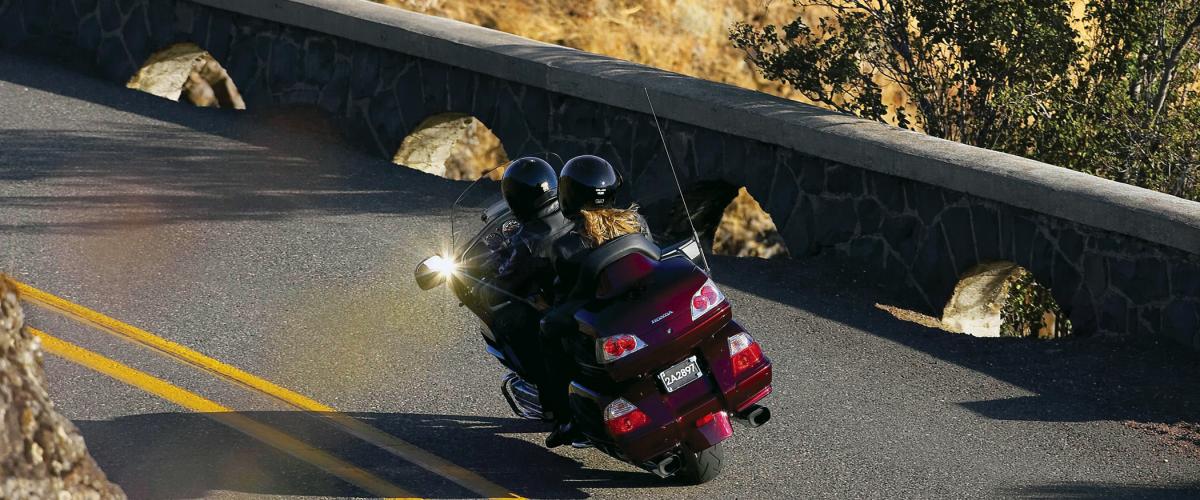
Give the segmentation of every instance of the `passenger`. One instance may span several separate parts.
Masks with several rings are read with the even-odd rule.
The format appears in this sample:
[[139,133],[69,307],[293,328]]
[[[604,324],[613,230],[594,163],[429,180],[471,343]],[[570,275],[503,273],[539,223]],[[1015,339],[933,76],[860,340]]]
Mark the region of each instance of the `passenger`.
[[569,384],[576,372],[576,365],[565,343],[578,329],[573,315],[591,296],[576,288],[582,264],[591,250],[618,236],[640,232],[649,236],[648,226],[634,205],[626,210],[613,207],[623,179],[608,161],[595,156],[586,155],[573,158],[565,164],[559,178],[559,198],[563,213],[573,224],[572,229],[554,242],[551,256],[557,280],[554,286],[554,307],[542,321],[542,351],[547,364],[547,383],[541,394],[542,403],[554,413],[556,427],[546,440],[546,446],[552,448],[581,438],[572,427],[568,394]]

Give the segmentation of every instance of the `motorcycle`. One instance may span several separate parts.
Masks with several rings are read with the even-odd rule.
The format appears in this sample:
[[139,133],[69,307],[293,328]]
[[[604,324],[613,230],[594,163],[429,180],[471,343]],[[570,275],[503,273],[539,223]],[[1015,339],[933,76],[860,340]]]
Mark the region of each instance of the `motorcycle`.
[[[622,235],[592,250],[583,264],[580,278],[595,286],[591,298],[574,314],[580,330],[566,343],[578,369],[568,391],[573,420],[588,442],[573,445],[593,448],[664,478],[676,477],[693,484],[704,483],[718,476],[723,464],[722,442],[733,436],[731,420],[753,428],[768,423],[770,410],[759,403],[771,392],[772,366],[759,344],[733,318],[731,305],[712,278],[694,231],[692,237],[662,248],[641,234]],[[538,341],[538,321],[547,308],[543,301],[515,295],[493,284],[504,243],[520,226],[500,196],[498,183],[485,174],[464,191],[451,209],[451,246],[448,252],[425,259],[415,270],[416,283],[425,291],[445,283],[459,301],[478,317],[486,350],[510,371],[501,383],[501,392],[515,414],[521,418],[550,421],[552,416],[542,410],[537,383],[544,371]]]

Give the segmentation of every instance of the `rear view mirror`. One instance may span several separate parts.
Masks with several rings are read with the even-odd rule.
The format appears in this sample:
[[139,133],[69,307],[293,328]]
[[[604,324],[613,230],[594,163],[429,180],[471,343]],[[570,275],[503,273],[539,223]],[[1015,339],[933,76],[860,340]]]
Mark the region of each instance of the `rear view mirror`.
[[443,283],[455,270],[455,264],[450,260],[436,255],[426,259],[419,264],[414,272],[415,279],[419,287],[423,290],[429,290]]

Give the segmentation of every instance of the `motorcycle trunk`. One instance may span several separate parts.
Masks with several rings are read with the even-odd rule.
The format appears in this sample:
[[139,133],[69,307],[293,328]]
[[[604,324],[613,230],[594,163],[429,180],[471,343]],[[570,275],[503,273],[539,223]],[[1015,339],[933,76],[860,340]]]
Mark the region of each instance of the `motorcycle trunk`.
[[[771,365],[764,358],[757,368],[733,374],[728,338],[745,331],[732,318],[731,308],[725,301],[693,320],[690,313],[693,294],[708,281],[708,276],[686,257],[680,256],[654,261],[639,253],[623,256],[600,271],[598,298],[585,305],[575,316],[581,331],[569,344],[580,371],[569,392],[575,420],[595,446],[616,457],[648,468],[668,457],[684,453],[698,453],[721,442],[732,434],[728,416],[745,410],[770,393]],[[604,424],[605,408],[619,397],[631,403],[648,416],[650,422],[627,433],[613,435]],[[613,362],[600,363],[598,352],[603,338],[621,334],[633,334],[646,346]],[[677,372],[672,369],[693,359],[700,375],[668,390],[666,381]]]

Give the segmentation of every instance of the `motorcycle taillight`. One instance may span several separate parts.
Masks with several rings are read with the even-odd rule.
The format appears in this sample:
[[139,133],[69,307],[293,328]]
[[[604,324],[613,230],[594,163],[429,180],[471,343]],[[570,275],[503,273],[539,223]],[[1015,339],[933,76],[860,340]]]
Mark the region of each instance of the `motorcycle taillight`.
[[729,337],[728,341],[730,357],[732,362],[733,372],[735,376],[742,372],[759,364],[763,358],[763,355],[760,347],[748,333],[742,332]]
[[713,281],[709,279],[704,284],[692,297],[690,305],[691,315],[691,319],[695,320],[725,301],[725,297]]
[[601,363],[610,363],[624,357],[645,347],[646,345],[639,337],[629,334],[623,334],[597,339],[597,360]]
[[650,418],[634,405],[623,398],[618,398],[607,406],[604,413],[604,418],[606,426],[612,435],[617,436],[630,432],[648,423]]

